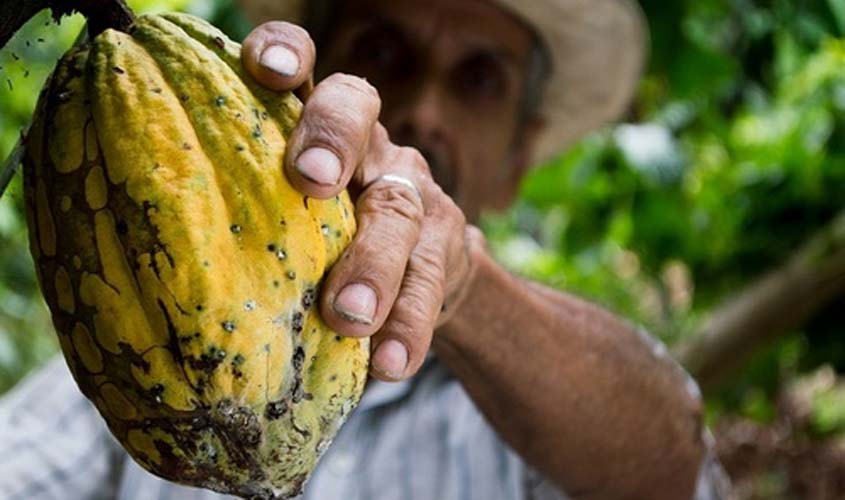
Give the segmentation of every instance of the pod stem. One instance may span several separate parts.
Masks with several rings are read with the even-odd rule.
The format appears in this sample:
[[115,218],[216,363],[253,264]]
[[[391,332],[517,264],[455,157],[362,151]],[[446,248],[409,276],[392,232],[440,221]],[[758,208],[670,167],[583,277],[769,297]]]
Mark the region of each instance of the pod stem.
[[123,0],[20,0],[18,1],[5,1],[0,4],[0,48],[4,47],[11,37],[31,18],[45,8],[50,8],[56,20],[75,11],[82,13],[88,20],[88,31],[91,38],[110,28],[125,31],[129,29],[135,16]]

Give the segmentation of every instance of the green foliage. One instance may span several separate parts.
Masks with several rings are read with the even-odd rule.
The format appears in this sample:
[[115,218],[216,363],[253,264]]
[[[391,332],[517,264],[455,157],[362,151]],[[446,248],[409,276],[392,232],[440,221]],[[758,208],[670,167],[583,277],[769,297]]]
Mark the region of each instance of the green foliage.
[[[627,123],[600,131],[554,161],[537,169],[523,184],[520,203],[507,215],[487,219],[491,242],[500,257],[511,261],[515,270],[601,302],[649,328],[670,342],[692,333],[712,309],[752,279],[781,262],[845,206],[845,41],[842,37],[843,3],[831,0],[807,1],[690,0],[681,2],[643,1],[652,32],[652,60]],[[770,402],[783,377],[826,361],[845,368],[845,340],[840,336],[845,318],[835,305],[822,313],[795,336],[759,354],[712,404],[765,420],[774,414]]]

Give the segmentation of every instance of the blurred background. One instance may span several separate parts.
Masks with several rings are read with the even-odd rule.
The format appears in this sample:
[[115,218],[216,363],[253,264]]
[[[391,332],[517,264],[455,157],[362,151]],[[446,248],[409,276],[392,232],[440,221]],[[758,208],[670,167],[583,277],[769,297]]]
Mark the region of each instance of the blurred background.
[[[485,217],[484,229],[499,260],[518,273],[597,301],[659,335],[700,382],[707,398],[707,416],[719,453],[741,499],[845,499],[845,259],[845,0],[640,0],[651,28],[651,60],[634,104],[620,124],[595,133],[557,159],[534,170],[523,183],[519,202],[508,213]],[[20,175],[0,202],[0,394],[58,351],[49,318],[38,291],[22,213]],[[55,25],[45,13],[28,24],[0,54],[0,158],[6,158],[31,116],[39,91],[58,58],[70,45],[84,22],[77,16]],[[129,0],[135,10],[183,9],[211,20],[238,40],[250,30],[231,0]]]

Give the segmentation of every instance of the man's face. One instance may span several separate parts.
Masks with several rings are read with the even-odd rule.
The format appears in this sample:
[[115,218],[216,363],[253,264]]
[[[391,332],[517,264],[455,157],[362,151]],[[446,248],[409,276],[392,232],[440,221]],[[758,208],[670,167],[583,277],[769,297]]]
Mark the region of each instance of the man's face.
[[527,66],[533,42],[530,31],[510,15],[486,0],[358,0],[345,3],[335,30],[321,47],[318,62],[322,73],[341,71],[365,77],[379,90],[383,103],[381,119],[395,143],[416,147],[426,156],[435,179],[463,210],[470,221],[475,221],[482,208],[500,208],[509,203],[528,160],[528,129],[519,118]]

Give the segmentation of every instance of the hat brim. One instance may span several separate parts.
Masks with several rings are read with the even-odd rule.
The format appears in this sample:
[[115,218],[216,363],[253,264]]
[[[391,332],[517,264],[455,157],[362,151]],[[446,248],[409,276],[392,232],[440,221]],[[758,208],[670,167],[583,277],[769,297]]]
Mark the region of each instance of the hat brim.
[[[536,30],[548,48],[552,64],[552,73],[541,102],[540,114],[545,122],[545,127],[538,141],[535,157],[538,161],[548,160],[588,133],[616,118],[626,109],[632,97],[644,66],[647,43],[647,30],[643,12],[633,0],[492,0]],[[304,0],[239,0],[249,20],[257,24],[268,20],[279,19],[301,24],[304,11]]]

